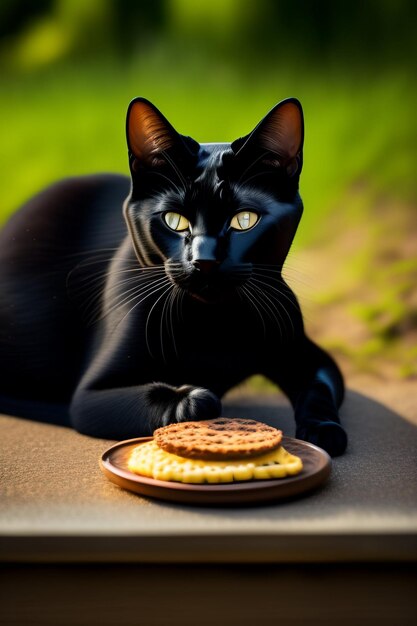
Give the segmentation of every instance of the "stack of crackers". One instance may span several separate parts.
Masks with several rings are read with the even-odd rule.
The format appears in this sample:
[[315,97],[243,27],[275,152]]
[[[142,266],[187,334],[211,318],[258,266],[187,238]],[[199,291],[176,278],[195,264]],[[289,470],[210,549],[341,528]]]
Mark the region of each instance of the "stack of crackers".
[[194,422],[174,423],[155,431],[153,440],[134,447],[128,463],[129,470],[138,474],[160,480],[188,483],[229,483],[240,481],[263,480],[281,478],[302,472],[302,460],[286,451],[281,444],[282,432],[261,422],[245,419],[216,418],[217,419]]

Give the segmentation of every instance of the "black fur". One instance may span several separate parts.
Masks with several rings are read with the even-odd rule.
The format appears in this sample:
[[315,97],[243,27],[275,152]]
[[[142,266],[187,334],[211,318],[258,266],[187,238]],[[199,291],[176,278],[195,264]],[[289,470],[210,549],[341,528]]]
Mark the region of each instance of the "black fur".
[[[0,307],[0,410],[30,418],[71,424],[80,432],[99,437],[121,439],[151,434],[156,427],[177,421],[215,417],[221,413],[221,395],[251,374],[262,373],[281,387],[293,404],[298,436],[322,446],[334,456],[344,452],[348,438],[339,423],[338,410],[343,397],[343,380],[334,360],[305,336],[301,312],[296,298],[282,277],[281,272],[303,211],[298,191],[304,130],[301,105],[293,98],[276,105],[252,133],[230,144],[202,144],[178,134],[155,106],[139,97],[128,106],[127,129],[131,183],[126,177],[107,175],[72,179],[56,184],[28,202],[8,223],[0,235],[1,302]],[[236,230],[230,225],[235,215],[244,209],[258,215],[258,222],[249,230]],[[166,225],[166,212],[180,213],[190,222],[190,229],[178,232]]]

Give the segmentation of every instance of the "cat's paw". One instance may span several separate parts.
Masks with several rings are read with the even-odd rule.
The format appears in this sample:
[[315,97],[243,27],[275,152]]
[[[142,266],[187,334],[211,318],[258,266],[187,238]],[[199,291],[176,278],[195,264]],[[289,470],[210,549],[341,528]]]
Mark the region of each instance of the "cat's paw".
[[296,437],[314,444],[325,450],[329,455],[333,457],[341,455],[345,452],[348,440],[346,432],[339,423],[331,421],[313,421],[303,424],[297,427],[296,433]]
[[[153,384],[154,400],[158,401],[157,406],[159,405],[162,409],[158,416],[154,415],[152,422],[154,427],[165,426],[171,423],[190,421],[195,421],[215,418],[220,416],[222,407],[219,398],[209,390],[204,388],[187,385],[177,388],[161,384]],[[154,414],[157,412],[154,407]]]
[[207,389],[199,387],[184,386],[176,390],[180,397],[175,413],[175,421],[179,422],[200,420],[216,418],[221,415],[222,406],[218,397],[213,393]]

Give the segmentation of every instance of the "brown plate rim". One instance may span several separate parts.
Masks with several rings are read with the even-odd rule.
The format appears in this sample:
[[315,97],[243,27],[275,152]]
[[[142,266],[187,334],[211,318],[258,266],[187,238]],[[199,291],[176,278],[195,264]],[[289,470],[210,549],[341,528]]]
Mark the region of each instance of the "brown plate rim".
[[147,497],[192,504],[222,504],[227,505],[255,503],[268,500],[284,500],[307,493],[324,483],[331,474],[331,458],[324,450],[308,442],[285,436],[282,444],[292,452],[293,447],[302,449],[294,452],[303,459],[302,451],[306,450],[313,454],[317,467],[314,472],[306,472],[304,468],[298,475],[278,479],[216,484],[190,484],[159,480],[142,476],[121,468],[111,462],[111,456],[122,448],[139,445],[153,439],[152,437],[141,437],[118,442],[104,451],[99,460],[100,467],[105,476],[112,482],[123,488]]

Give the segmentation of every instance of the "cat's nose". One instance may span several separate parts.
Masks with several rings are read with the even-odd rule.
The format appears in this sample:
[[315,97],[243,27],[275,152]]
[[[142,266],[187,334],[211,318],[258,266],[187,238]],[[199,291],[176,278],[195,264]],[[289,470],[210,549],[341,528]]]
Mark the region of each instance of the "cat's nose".
[[195,236],[192,243],[192,255],[193,259],[192,263],[195,269],[205,275],[212,274],[219,264],[216,257],[217,245],[217,241],[214,237],[204,236]]
[[201,272],[202,274],[207,275],[211,274],[216,270],[219,265],[219,262],[215,260],[195,260],[194,262],[193,260],[193,265],[197,271]]

